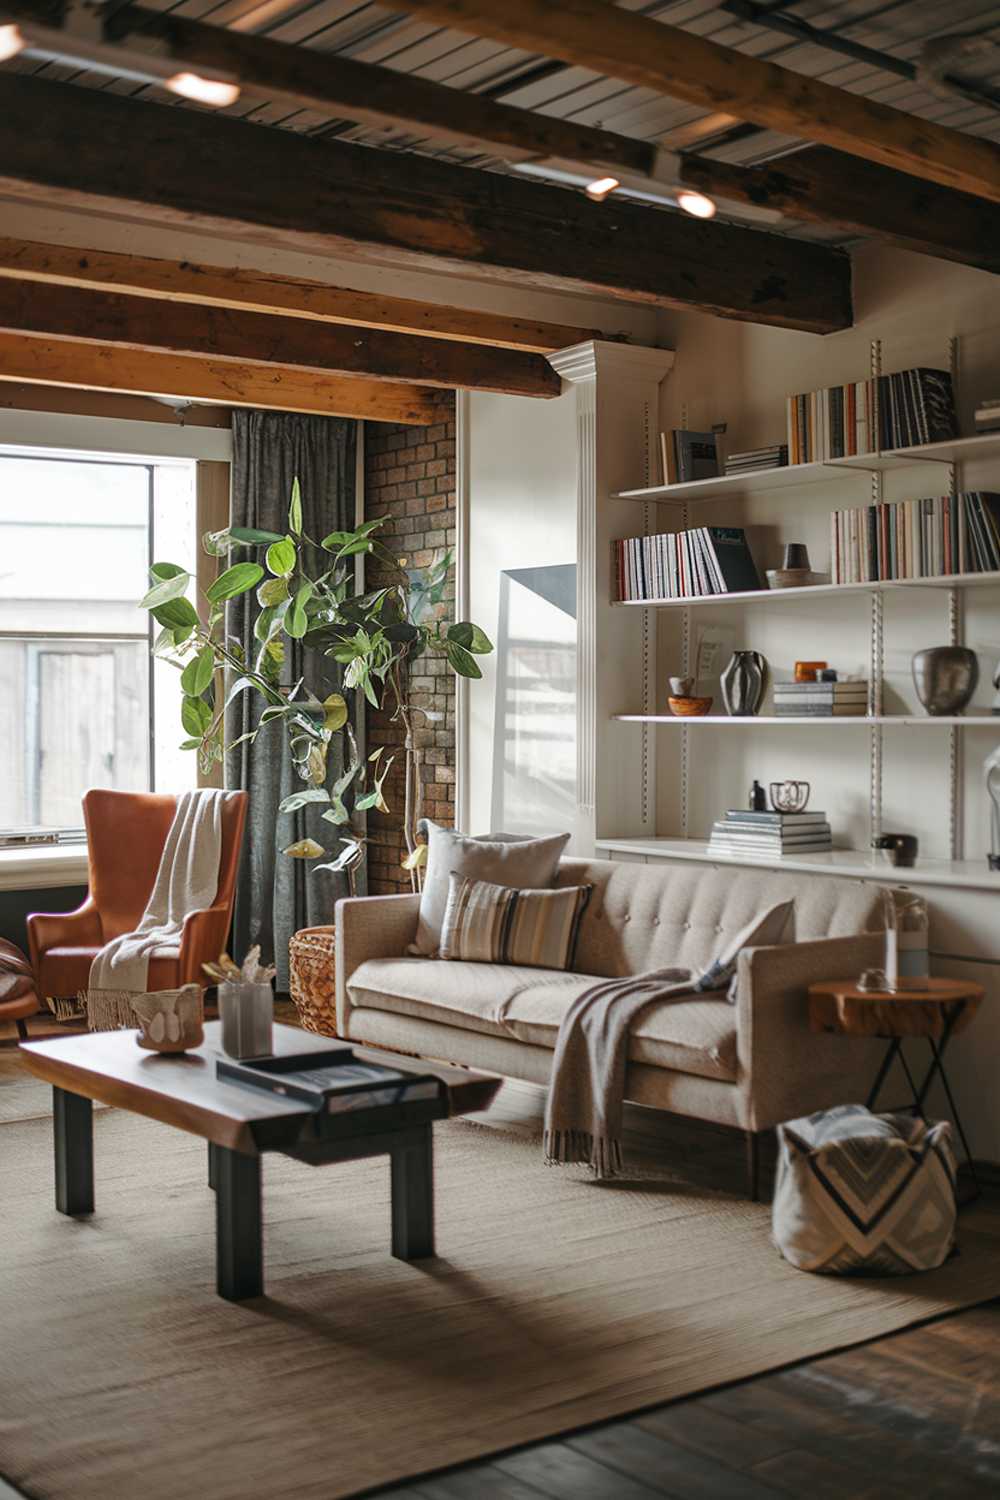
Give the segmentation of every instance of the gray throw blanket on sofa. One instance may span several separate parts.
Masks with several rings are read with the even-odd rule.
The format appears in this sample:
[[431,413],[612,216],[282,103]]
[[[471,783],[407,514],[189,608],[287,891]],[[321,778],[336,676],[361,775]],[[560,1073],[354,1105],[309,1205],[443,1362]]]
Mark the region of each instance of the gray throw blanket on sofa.
[[787,940],[794,915],[794,900],[785,900],[756,916],[726,944],[722,952],[702,971],[671,967],[596,983],[572,1002],[561,1022],[556,1044],[545,1114],[543,1148],[545,1161],[553,1164],[584,1163],[599,1177],[612,1177],[622,1169],[622,1127],[628,1042],[633,1024],[647,1007],[708,992],[728,991],[734,1001],[737,960],[743,948],[772,945]]
[[543,1145],[545,1161],[558,1164],[581,1163],[589,1165],[597,1177],[610,1178],[622,1170],[622,1127],[626,1062],[631,1025],[648,1006],[692,994],[698,981],[689,969],[667,968],[640,975],[602,981],[573,1000],[561,1023],[557,1039],[545,1114]]

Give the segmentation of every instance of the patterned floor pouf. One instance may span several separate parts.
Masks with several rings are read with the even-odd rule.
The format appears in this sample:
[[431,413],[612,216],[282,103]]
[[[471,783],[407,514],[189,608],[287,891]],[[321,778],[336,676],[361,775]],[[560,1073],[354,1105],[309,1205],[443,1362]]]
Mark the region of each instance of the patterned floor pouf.
[[951,1143],[951,1126],[946,1122],[931,1124],[907,1115],[874,1115],[862,1105],[844,1105],[778,1126],[779,1159],[772,1218],[774,1241],[785,1258],[799,1269],[829,1274],[901,1275],[940,1267],[954,1249],[956,1217],[956,1165]]

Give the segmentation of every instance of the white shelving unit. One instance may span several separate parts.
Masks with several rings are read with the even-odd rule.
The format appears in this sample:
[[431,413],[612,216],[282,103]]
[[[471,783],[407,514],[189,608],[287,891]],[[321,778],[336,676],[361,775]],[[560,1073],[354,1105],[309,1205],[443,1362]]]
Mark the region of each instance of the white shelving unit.
[[668,725],[690,728],[701,726],[740,728],[787,726],[808,726],[813,728],[891,726],[922,727],[990,727],[1000,733],[1000,716],[990,715],[920,716],[899,714],[891,715],[764,715],[731,717],[727,715],[711,713],[698,717],[684,717],[672,714],[620,714],[612,716],[618,722]]
[[779,489],[842,481],[846,473],[868,474],[885,472],[928,463],[949,465],[981,458],[1000,456],[1000,436],[1000,432],[955,439],[944,442],[787,466],[757,473],[720,476],[703,480],[618,491],[614,498],[651,502],[693,503],[731,496],[766,493]]
[[787,870],[813,874],[835,874],[848,877],[871,878],[907,885],[925,884],[1000,891],[1000,872],[989,872],[984,860],[949,860],[920,857],[913,869],[898,869],[881,852],[837,849],[802,857],[761,853],[730,854],[711,848],[705,840],[663,837],[644,838],[598,839],[597,851],[611,858],[664,858]]
[[[942,748],[948,764],[947,818],[950,859],[920,858],[914,880],[1000,890],[1000,879],[987,872],[985,860],[964,860],[962,806],[964,789],[961,747],[964,730],[1000,728],[1000,717],[984,712],[938,718],[907,710],[894,714],[884,712],[885,595],[917,590],[945,596],[948,624],[942,635],[953,646],[963,643],[965,591],[1000,587],[1000,571],[924,577],[745,591],[675,598],[614,601],[610,614],[622,619],[639,610],[646,667],[643,696],[623,702],[621,692],[609,716],[613,723],[635,726],[646,747],[661,725],[669,726],[677,744],[679,826],[664,838],[647,816],[644,837],[597,838],[597,848],[610,856],[704,860],[886,878],[891,867],[883,857],[863,850],[839,850],[810,858],[718,854],[702,839],[690,837],[690,778],[697,773],[698,759],[689,749],[689,733],[724,727],[729,730],[864,728],[868,736],[868,837],[874,839],[882,830],[883,737],[901,727],[947,729]],[[690,675],[694,616],[698,612],[742,606],[788,605],[808,599],[822,612],[827,600],[842,596],[861,597],[870,620],[867,677],[871,687],[867,713],[862,716],[769,715],[733,718],[718,712],[695,719],[654,711],[664,701],[652,678],[650,641],[659,610],[679,610],[675,669],[679,676]],[[604,503],[602,534],[612,540],[633,530],[618,502],[640,502],[637,529],[647,534],[656,528],[656,504],[677,504],[679,529],[697,524],[687,508],[705,502],[775,496],[771,512],[787,539],[795,540],[796,492],[810,487],[810,495],[798,494],[799,513],[824,505],[826,497],[815,492],[822,486],[843,488],[856,476],[865,483],[854,504],[881,502],[884,476],[899,471],[898,488],[922,494],[931,482],[939,493],[960,491],[960,466],[985,459],[1000,467],[1000,436],[997,432],[744,474],[735,474],[691,482],[607,490]],[[882,346],[876,339],[870,348],[870,375],[882,374]],[[957,343],[951,339],[949,353],[953,376],[957,367]],[[645,749],[643,764],[653,764],[652,750]]]
[[756,604],[797,599],[862,593],[879,594],[894,590],[919,588],[953,590],[959,588],[989,587],[1000,584],[1000,572],[939,575],[933,577],[848,583],[833,583],[778,589],[765,589],[662,599],[615,601],[615,606],[625,608],[687,608],[700,605]]

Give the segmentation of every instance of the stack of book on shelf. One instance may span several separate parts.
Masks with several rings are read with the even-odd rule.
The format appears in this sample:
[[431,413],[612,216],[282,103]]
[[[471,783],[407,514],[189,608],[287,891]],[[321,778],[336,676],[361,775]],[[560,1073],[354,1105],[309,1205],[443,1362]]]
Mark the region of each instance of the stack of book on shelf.
[[775,683],[773,691],[775,717],[798,716],[820,717],[863,716],[867,713],[868,699],[868,681],[812,681],[808,682],[787,682]]
[[834,583],[852,583],[1000,571],[1000,494],[991,492],[969,492],[832,512],[831,520],[831,570]]
[[774,444],[758,449],[730,455],[725,461],[725,472],[727,476],[767,471],[788,465],[788,448],[786,444]]
[[708,848],[714,852],[745,856],[810,854],[830,850],[832,846],[831,828],[823,812],[784,813],[769,811],[760,812],[737,809],[727,811],[725,818],[714,822]]
[[977,433],[983,434],[1000,430],[1000,398],[981,401],[975,412],[974,419]]
[[761,583],[742,528],[724,527],[703,527],[686,531],[618,540],[612,543],[612,561],[619,602],[693,597],[761,589]]
[[951,375],[943,370],[918,368],[863,381],[787,397],[788,445],[792,464],[819,461],[950,440],[958,434]]
[[683,428],[660,433],[662,473],[663,484],[683,483],[717,477],[719,473],[719,464],[716,434],[695,432]]

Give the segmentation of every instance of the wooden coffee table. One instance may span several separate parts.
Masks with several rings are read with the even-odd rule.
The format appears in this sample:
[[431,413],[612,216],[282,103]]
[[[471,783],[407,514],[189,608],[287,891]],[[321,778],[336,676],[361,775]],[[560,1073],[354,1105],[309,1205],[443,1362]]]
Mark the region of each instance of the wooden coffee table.
[[[216,1190],[217,1288],[220,1297],[235,1301],[263,1294],[261,1156],[272,1151],[315,1165],[381,1155],[390,1157],[392,1205],[391,1251],[398,1259],[413,1260],[434,1255],[432,1123],[426,1119],[427,1108],[405,1103],[394,1107],[388,1124],[386,1111],[342,1114],[324,1121],[325,1139],[317,1139],[316,1117],[308,1105],[217,1080],[214,1064],[221,1054],[219,1022],[206,1024],[204,1045],[188,1054],[161,1055],[138,1048],[134,1031],[105,1032],[20,1044],[27,1069],[53,1086],[56,1208],[65,1215],[82,1216],[94,1212],[92,1100],[128,1110],[203,1137],[209,1145],[209,1183]],[[382,1052],[353,1049],[357,1057],[410,1072],[435,1075],[446,1085],[439,1106],[441,1118],[485,1109],[501,1086],[498,1078]],[[338,1043],[289,1026],[274,1026],[274,1052],[280,1056],[328,1052]]]

